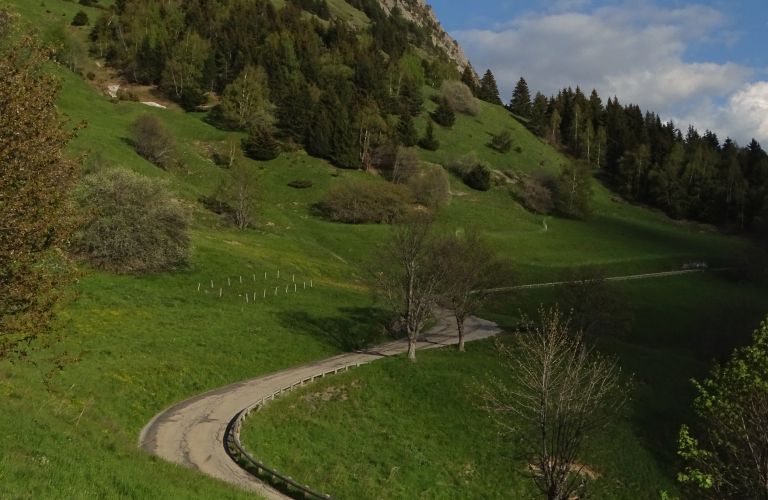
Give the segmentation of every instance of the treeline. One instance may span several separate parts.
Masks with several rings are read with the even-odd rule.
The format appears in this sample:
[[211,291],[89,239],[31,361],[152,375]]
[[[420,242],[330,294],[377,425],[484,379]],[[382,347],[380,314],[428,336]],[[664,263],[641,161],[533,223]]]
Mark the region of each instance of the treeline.
[[768,155],[754,139],[744,148],[730,139],[720,142],[716,134],[708,130],[702,134],[690,125],[684,134],[672,121],[664,122],[653,112],[643,113],[638,105],[622,105],[616,97],[604,103],[595,90],[588,97],[579,89],[566,88],[549,98],[538,92],[532,99],[525,80],[520,78],[508,107],[513,113],[523,118],[531,131],[553,144],[559,145],[575,157],[595,166],[617,192],[626,198],[658,207],[674,218],[690,218],[711,223],[731,225],[739,229],[746,229],[754,221],[764,215],[768,201]]
[[[316,156],[328,159],[342,167],[359,167],[373,139],[385,136],[393,127],[387,120],[390,115],[418,115],[423,103],[421,88],[426,82],[437,87],[447,77],[458,79],[458,73],[445,54],[433,47],[427,33],[401,16],[397,8],[388,16],[375,1],[363,0],[360,4],[372,21],[367,31],[361,31],[340,20],[323,21],[303,14],[302,7],[324,14],[328,6],[324,0],[294,0],[278,10],[267,0],[124,0],[97,20],[90,35],[91,50],[138,84],[156,85],[188,111],[207,103],[210,91],[221,95],[221,105],[211,113],[211,120],[223,128],[251,130],[250,151],[259,159],[273,156],[277,141],[289,148],[296,144]],[[430,51],[429,61],[417,55],[414,46]]]

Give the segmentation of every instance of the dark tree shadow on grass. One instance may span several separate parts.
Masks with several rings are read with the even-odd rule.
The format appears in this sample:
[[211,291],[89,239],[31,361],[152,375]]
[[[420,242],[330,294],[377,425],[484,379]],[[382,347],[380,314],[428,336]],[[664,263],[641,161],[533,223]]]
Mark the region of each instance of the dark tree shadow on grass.
[[280,312],[277,316],[278,321],[284,326],[293,330],[303,332],[328,344],[344,352],[356,351],[392,339],[386,327],[391,317],[389,311],[376,307],[345,307],[338,309],[337,314],[326,316],[315,316],[303,311]]

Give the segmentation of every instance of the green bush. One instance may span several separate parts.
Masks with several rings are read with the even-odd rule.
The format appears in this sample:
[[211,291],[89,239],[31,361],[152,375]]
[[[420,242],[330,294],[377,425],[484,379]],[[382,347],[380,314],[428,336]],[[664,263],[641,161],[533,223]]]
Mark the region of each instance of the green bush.
[[382,182],[366,182],[358,181],[334,187],[327,191],[322,200],[314,206],[315,212],[328,220],[352,224],[371,223],[390,223],[400,221],[408,212],[413,200],[411,192],[406,186]]
[[434,122],[446,128],[451,128],[455,122],[455,114],[446,98],[444,97],[440,99],[438,107],[431,116]]
[[75,198],[82,209],[94,214],[77,234],[75,246],[79,255],[97,268],[110,271],[142,273],[166,269],[186,260],[190,254],[191,244],[189,229],[191,219],[190,215],[168,190],[165,181],[145,177],[124,169],[105,169],[84,177],[75,192]]
[[279,146],[270,129],[264,126],[256,126],[251,129],[248,137],[243,140],[242,146],[246,156],[258,161],[267,161],[275,159],[279,153]]
[[146,113],[132,123],[129,129],[130,134],[130,138],[134,145],[138,154],[154,164],[162,168],[166,168],[176,156],[176,146],[175,139],[171,131],[167,129],[158,117],[150,113]]
[[300,180],[295,180],[288,183],[288,186],[299,189],[303,189],[310,188],[313,186],[313,181],[304,179],[298,179]]
[[488,146],[492,149],[498,152],[503,154],[508,153],[511,149],[512,144],[513,140],[511,135],[509,131],[503,130],[498,134],[494,134]]
[[84,26],[89,24],[89,20],[87,15],[83,10],[77,12],[74,17],[71,23],[72,26]]
[[448,177],[444,169],[438,165],[427,165],[421,174],[412,178],[408,183],[408,187],[410,188],[417,203],[431,209],[434,209],[448,202],[451,196]]
[[481,163],[477,165],[464,175],[462,181],[471,188],[480,191],[488,191],[491,186],[491,173],[490,169]]

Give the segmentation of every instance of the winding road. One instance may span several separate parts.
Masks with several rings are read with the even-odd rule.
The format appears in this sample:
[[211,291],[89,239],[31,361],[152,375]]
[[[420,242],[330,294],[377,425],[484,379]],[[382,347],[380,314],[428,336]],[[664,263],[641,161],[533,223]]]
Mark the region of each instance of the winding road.
[[[270,500],[291,500],[290,498],[270,487],[239,467],[228,454],[225,443],[227,427],[241,410],[280,389],[324,371],[332,370],[356,363],[365,363],[387,356],[407,352],[407,340],[398,340],[373,348],[345,354],[276,372],[216,389],[178,403],[157,414],[141,431],[138,443],[139,447],[168,461],[184,465],[259,494]],[[452,345],[458,343],[458,334],[454,318],[441,310],[437,325],[423,335],[417,345],[418,350]],[[471,316],[465,323],[465,337],[467,341],[491,337],[502,331],[494,323]]]

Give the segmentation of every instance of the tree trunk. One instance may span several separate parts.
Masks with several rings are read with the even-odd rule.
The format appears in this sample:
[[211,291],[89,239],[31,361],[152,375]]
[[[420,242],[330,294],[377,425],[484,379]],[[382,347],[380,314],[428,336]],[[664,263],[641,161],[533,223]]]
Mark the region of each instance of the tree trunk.
[[459,336],[459,352],[465,352],[464,329],[464,320],[457,317],[457,324]]
[[412,362],[417,362],[416,355],[416,338],[409,337],[408,342],[409,340],[408,353],[408,359]]

